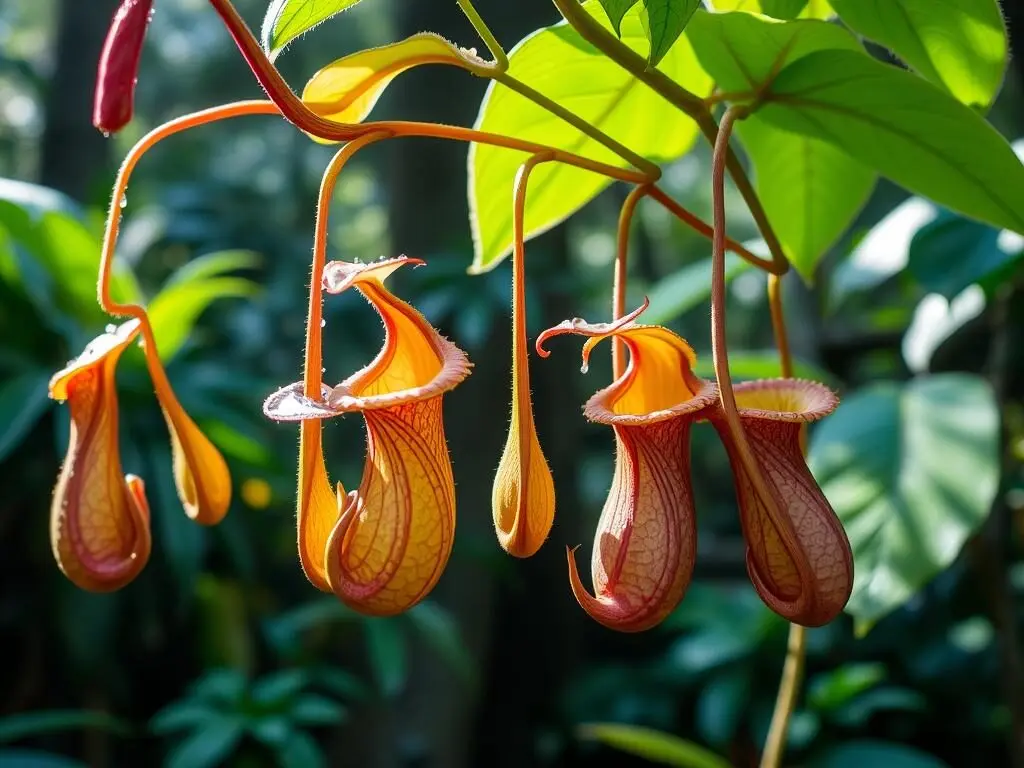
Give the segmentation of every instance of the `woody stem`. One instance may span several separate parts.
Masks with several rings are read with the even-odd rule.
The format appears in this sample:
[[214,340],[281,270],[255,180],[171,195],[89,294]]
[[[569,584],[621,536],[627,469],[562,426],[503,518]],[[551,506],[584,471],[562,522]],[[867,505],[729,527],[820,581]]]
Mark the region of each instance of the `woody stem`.
[[[630,227],[637,205],[642,198],[651,192],[651,185],[641,185],[634,188],[626,198],[620,211],[617,235],[617,253],[614,267],[613,286],[612,320],[616,321],[625,314],[629,241]],[[625,362],[624,357],[625,346],[619,338],[612,337],[612,356],[613,376],[615,381],[623,375]]]
[[[806,659],[806,628],[792,622],[789,631],[787,650],[775,705],[761,760],[761,768],[780,768],[785,751],[789,725],[801,687]],[[793,375],[792,358],[784,319],[780,276],[770,275],[768,281],[768,294],[770,311],[782,376],[787,378]],[[806,429],[800,429],[801,444],[806,452]]]
[[324,172],[319,192],[315,227],[305,353],[304,372],[304,396],[320,400],[322,380],[322,337],[323,273],[326,262],[327,232],[330,205],[336,181],[343,168],[356,152],[370,144],[392,137],[389,133],[383,131],[364,135],[348,143],[334,155]]
[[[584,39],[684,113],[693,118],[708,141],[717,143],[718,128],[707,104],[700,98],[670,78],[655,67],[649,67],[646,59],[634,51],[609,32],[585,11],[578,0],[553,0],[554,4],[568,22]],[[751,182],[734,152],[726,146],[723,161],[748,207],[771,253],[775,271],[782,273],[788,270],[789,265],[779,241]]]

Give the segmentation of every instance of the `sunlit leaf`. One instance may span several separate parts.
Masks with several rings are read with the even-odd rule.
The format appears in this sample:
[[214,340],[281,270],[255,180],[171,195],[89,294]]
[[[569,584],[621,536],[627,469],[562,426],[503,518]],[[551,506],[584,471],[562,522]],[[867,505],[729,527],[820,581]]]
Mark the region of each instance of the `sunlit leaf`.
[[647,25],[650,48],[648,59],[650,67],[656,67],[682,33],[694,13],[701,4],[701,0],[644,0],[647,17]]
[[334,122],[351,124],[361,122],[370,112],[390,82],[405,70],[424,64],[445,64],[459,66],[483,66],[483,62],[470,52],[463,50],[441,37],[431,33],[419,33],[400,42],[366,50],[338,59],[317,72],[308,82],[302,93],[302,101],[315,113]]
[[149,314],[160,355],[163,360],[170,360],[181,349],[202,313],[214,302],[222,299],[250,297],[258,291],[258,286],[250,280],[231,277],[218,277],[175,284],[165,288],[154,297],[149,307]]
[[754,91],[783,68],[812,53],[827,49],[861,50],[859,44],[851,34],[837,25],[811,19],[783,23],[745,13],[717,14],[698,11],[689,24],[686,35],[692,42],[694,51],[702,66],[715,80],[719,88],[728,92]]
[[[510,53],[510,73],[645,157],[658,162],[676,159],[691,147],[697,135],[696,124],[585,41],[565,22],[533,32]],[[527,157],[521,152],[473,143],[469,158],[469,196],[475,253],[472,271],[481,272],[493,268],[510,251],[512,242],[511,191],[517,169]],[[524,97],[496,83],[490,83],[474,127],[553,146],[624,168],[624,160]],[[538,166],[530,178],[525,220],[527,236],[534,236],[556,225],[602,191],[611,182],[598,174],[553,163]],[[660,70],[695,93],[703,96],[710,91],[711,81],[697,63],[686,36],[680,38],[659,64]],[[622,22],[622,42],[646,57],[649,47],[637,5],[628,12]],[[597,0],[589,0],[583,7],[607,28],[611,27]]]
[[49,374],[44,371],[28,371],[12,377],[0,384],[0,462],[18,446],[42,415],[51,405],[48,395]]
[[361,0],[272,0],[263,21],[261,36],[263,47],[273,59],[293,40],[332,16],[341,12],[357,4]]
[[843,523],[853,548],[855,584],[847,609],[862,631],[902,604],[955,559],[967,538],[984,522],[997,489],[999,416],[990,387],[979,377],[960,374],[945,374],[916,379],[905,384],[877,383],[846,397],[839,408],[812,433],[810,466]]
[[728,768],[728,762],[712,752],[698,745],[669,734],[637,726],[609,723],[598,723],[579,726],[580,738],[598,741],[614,748],[656,763],[683,768]]
[[1005,27],[997,0],[885,0],[881,2],[866,2],[862,0],[834,0],[833,5],[845,23],[859,33],[891,49],[924,77],[942,86],[964,103],[984,107],[993,101],[1002,83],[1007,64],[1008,48]]
[[876,173],[837,148],[823,141],[781,130],[756,115],[737,124],[737,133],[753,164],[756,189],[775,232],[789,260],[805,280],[812,281],[818,262],[848,227],[866,202],[875,184]]
[[172,273],[164,283],[164,287],[193,282],[223,275],[235,271],[257,268],[262,260],[260,254],[252,251],[242,250],[225,250],[202,255],[187,262]]
[[819,711],[834,710],[848,703],[858,695],[873,688],[887,678],[886,670],[883,664],[876,662],[845,664],[833,670],[820,674],[809,682],[807,700],[810,707]]
[[852,51],[833,50],[814,52],[786,66],[772,82],[767,102],[758,112],[765,120],[785,130],[827,141],[910,190],[959,212],[997,226],[1024,233],[1024,168],[1006,140],[977,113],[913,74]]
[[742,11],[750,13],[760,13],[780,19],[806,18],[819,19],[828,19],[836,14],[827,0],[709,0],[714,10],[719,12],[732,11]]
[[606,13],[616,34],[620,34],[620,28],[622,19],[628,10],[635,5],[639,0],[599,0]]

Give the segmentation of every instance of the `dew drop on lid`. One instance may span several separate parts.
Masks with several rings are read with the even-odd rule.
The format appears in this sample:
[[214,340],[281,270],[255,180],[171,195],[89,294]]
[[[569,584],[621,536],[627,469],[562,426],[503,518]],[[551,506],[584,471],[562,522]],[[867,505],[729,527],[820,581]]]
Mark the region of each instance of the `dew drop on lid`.
[[584,361],[581,365],[580,372],[583,374],[587,374],[589,370],[589,366],[588,362]]
[[323,328],[326,326],[326,321],[325,319],[321,319],[320,323],[320,327]]

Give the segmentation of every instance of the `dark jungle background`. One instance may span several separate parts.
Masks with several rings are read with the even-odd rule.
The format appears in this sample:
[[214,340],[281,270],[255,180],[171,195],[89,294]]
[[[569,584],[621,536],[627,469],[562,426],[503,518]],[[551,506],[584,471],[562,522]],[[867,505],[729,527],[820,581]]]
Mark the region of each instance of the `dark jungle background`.
[[[48,538],[48,503],[67,441],[67,413],[46,399],[44,382],[109,321],[91,303],[102,222],[117,164],[133,141],[163,120],[213,104],[261,95],[215,15],[202,0],[160,0],[144,52],[135,122],[116,138],[105,139],[90,124],[93,77],[114,0],[4,0],[0,5],[0,683],[0,767],[139,766],[355,766],[369,768],[609,767],[647,764],[587,738],[585,723],[614,722],[648,726],[701,744],[737,766],[755,765],[770,717],[785,647],[787,624],[763,607],[748,581],[725,453],[707,429],[697,429],[692,452],[701,534],[696,579],[681,607],[658,629],[636,636],[613,634],[586,618],[567,586],[564,546],[581,544],[585,563],[612,468],[612,435],[582,418],[579,407],[610,375],[604,356],[582,377],[575,344],[531,365],[538,430],[557,483],[558,509],[552,537],[535,558],[515,562],[496,546],[490,516],[490,491],[509,416],[509,266],[475,278],[464,274],[472,255],[466,207],[465,145],[405,139],[368,149],[341,176],[331,224],[331,257],[368,259],[402,253],[424,258],[430,266],[396,280],[396,289],[469,352],[475,374],[446,400],[447,426],[457,481],[459,517],[454,555],[430,601],[395,619],[367,621],[309,586],[296,562],[293,503],[298,430],[265,421],[259,408],[265,395],[299,376],[316,189],[332,149],[315,144],[278,118],[244,118],[178,135],[147,155],[130,184],[121,252],[145,296],[154,296],[193,259],[205,258],[206,276],[187,291],[164,289],[164,311],[181,332],[168,369],[182,401],[232,464],[236,499],[223,525],[205,531],[186,520],[175,498],[165,429],[139,358],[127,356],[119,372],[124,466],[145,477],[153,509],[154,556],[139,580],[115,595],[95,596],[73,589],[53,563]],[[997,336],[1012,352],[997,381],[1007,434],[1003,486],[991,515],[952,565],[860,640],[846,617],[811,633],[806,687],[792,726],[788,765],[909,767],[1024,765],[1024,681],[1015,633],[1024,618],[1022,341],[1023,283],[1020,259],[1001,272],[999,297],[924,349],[924,369],[992,375],[989,351]],[[808,288],[792,273],[785,284],[794,346],[805,370],[846,392],[879,379],[906,379],[922,365],[912,320],[929,291],[902,265],[865,280],[855,257],[898,261],[914,231],[865,235],[906,200],[905,192],[883,183]],[[614,186],[569,223],[527,244],[531,334],[565,317],[607,317],[616,215],[626,190]],[[705,285],[687,265],[704,264],[710,247],[655,207],[640,207],[629,304],[650,293],[660,314],[710,361]],[[373,0],[316,30],[279,60],[294,87],[334,57],[429,28],[468,46],[480,44],[452,0]],[[455,69],[423,68],[397,79],[376,109],[380,117],[472,124],[485,84]],[[762,276],[746,272],[731,283],[731,331],[741,378],[774,374]],[[356,296],[329,300],[325,341],[328,379],[339,379],[372,357],[380,343],[379,322]],[[507,48],[558,14],[545,0],[480,0],[479,9]],[[666,187],[693,210],[709,216],[709,152],[701,146],[666,170]],[[355,483],[364,457],[361,424],[355,417],[327,427],[327,460],[334,476]],[[1016,57],[991,118],[1011,141],[1024,135],[1023,59]],[[1024,45],[1024,5],[1006,0],[1013,50]],[[741,205],[732,205],[731,229],[741,238],[755,236]],[[258,28],[266,0],[237,0],[240,11]]]

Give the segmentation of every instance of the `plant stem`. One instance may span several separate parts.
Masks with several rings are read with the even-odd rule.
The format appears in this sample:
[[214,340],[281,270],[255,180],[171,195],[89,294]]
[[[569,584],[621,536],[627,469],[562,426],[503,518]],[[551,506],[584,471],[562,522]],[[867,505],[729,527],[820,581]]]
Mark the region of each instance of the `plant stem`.
[[[583,38],[687,115],[694,119],[707,140],[714,144],[719,130],[707,104],[701,99],[656,68],[648,68],[646,60],[611,34],[583,9],[578,0],[553,0],[554,4],[568,22]],[[778,272],[784,272],[789,268],[787,259],[756,193],[738,158],[730,148],[726,147],[725,163],[730,175],[744,199],[769,249]]]
[[[652,186],[648,193],[651,197],[659,202],[670,212],[694,230],[708,238],[712,238],[714,230],[704,222],[666,194],[663,190],[656,186]],[[773,274],[777,268],[774,261],[766,260],[754,254],[730,238],[725,237],[725,248],[734,253],[755,266]]]
[[653,182],[660,178],[661,170],[658,165],[637,154],[574,113],[507,73],[499,73],[492,76],[492,79],[516,92],[565,121],[595,141],[599,143],[647,175],[649,181]]
[[787,651],[776,701],[759,768],[780,768],[785,751],[789,724],[802,683],[806,654],[806,628],[794,623],[790,625],[787,646]]
[[[614,267],[613,284],[612,318],[613,322],[624,316],[628,277],[627,275],[630,227],[638,203],[645,196],[650,193],[651,187],[646,184],[634,188],[626,198],[620,211],[617,234],[617,254]],[[612,356],[613,376],[616,381],[623,375],[625,345],[619,338],[612,336]]]
[[499,74],[507,71],[509,64],[507,57],[502,47],[475,8],[471,0],[457,0],[457,4],[486,45],[494,60],[494,68]]

